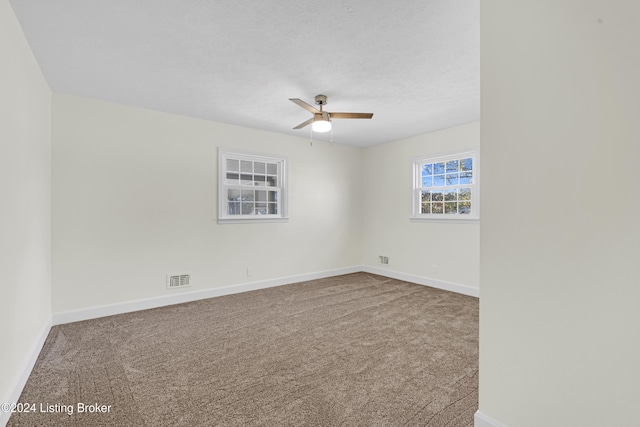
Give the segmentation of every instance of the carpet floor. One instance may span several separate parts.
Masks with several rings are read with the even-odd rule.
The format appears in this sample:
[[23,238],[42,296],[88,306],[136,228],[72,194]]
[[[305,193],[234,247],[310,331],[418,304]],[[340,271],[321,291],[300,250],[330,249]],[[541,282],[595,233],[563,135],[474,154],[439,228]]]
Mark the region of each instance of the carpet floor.
[[478,299],[367,273],[357,273],[68,324],[53,326],[19,401],[35,406],[35,411],[12,414],[7,426],[425,426],[472,427],[477,404],[478,372]]

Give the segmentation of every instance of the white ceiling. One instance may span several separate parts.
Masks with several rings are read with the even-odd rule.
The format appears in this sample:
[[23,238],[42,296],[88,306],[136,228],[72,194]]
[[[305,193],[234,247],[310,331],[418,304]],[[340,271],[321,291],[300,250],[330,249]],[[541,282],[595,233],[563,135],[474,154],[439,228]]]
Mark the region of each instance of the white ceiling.
[[[356,146],[373,145],[479,120],[479,0],[327,0],[323,1],[293,0],[10,0],[24,32],[52,90],[215,121],[305,137],[310,137],[309,127],[299,130],[291,129],[312,116],[287,98],[300,98],[313,105],[315,94],[328,95],[327,111],[374,112],[373,120],[334,120],[333,142]],[[314,139],[329,140],[329,134],[315,134]]]

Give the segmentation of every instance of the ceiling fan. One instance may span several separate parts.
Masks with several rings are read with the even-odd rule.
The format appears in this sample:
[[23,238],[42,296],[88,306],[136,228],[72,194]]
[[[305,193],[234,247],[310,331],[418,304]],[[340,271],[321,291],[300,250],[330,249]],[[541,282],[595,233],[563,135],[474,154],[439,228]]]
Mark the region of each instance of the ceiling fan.
[[327,104],[327,96],[323,95],[317,95],[315,98],[315,103],[319,106],[319,110],[298,98],[290,98],[289,100],[300,106],[313,114],[313,117],[293,128],[294,129],[300,129],[312,123],[313,132],[326,132],[331,130],[331,119],[371,119],[374,113],[361,113],[339,112],[333,112],[323,111],[323,106]]

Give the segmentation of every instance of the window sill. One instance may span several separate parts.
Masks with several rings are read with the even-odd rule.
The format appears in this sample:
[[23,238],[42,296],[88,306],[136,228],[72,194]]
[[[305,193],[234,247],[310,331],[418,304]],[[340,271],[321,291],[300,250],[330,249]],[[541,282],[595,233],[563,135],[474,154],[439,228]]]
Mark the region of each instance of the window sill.
[[409,217],[410,222],[423,223],[438,223],[436,222],[445,223],[459,223],[472,224],[479,223],[480,219],[478,218],[466,218],[454,217],[456,218],[448,217],[450,218],[444,217],[427,218],[419,217]]
[[283,217],[267,217],[265,218],[218,218],[217,221],[218,224],[239,224],[244,223],[242,224],[253,223],[285,223],[289,221],[288,217],[281,218]]

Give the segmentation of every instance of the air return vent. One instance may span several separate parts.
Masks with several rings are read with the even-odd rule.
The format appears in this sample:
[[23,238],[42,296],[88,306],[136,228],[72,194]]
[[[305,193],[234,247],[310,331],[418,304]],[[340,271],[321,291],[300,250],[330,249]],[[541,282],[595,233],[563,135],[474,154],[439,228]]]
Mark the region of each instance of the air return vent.
[[167,289],[172,289],[176,288],[189,287],[190,285],[190,274],[175,274],[173,275],[167,275]]

